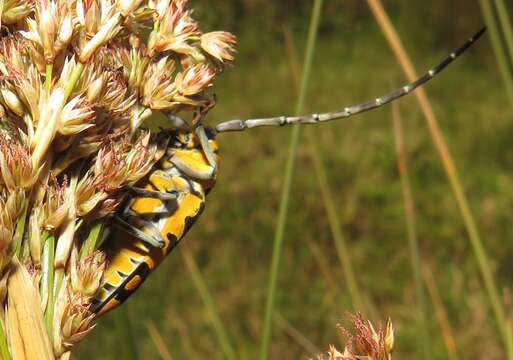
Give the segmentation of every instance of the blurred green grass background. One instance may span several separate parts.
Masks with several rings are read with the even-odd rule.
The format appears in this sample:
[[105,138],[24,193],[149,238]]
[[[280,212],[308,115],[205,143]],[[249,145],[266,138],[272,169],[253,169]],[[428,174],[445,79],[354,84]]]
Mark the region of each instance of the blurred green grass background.
[[[272,244],[290,133],[290,128],[264,128],[241,134],[223,134],[218,137],[222,159],[217,187],[209,195],[206,211],[182,243],[191,250],[217,305],[239,359],[257,359],[262,329]],[[395,156],[391,106],[347,120],[317,127],[315,133],[335,198],[340,219],[361,290],[374,311],[366,316],[379,321],[390,315],[396,328],[397,360],[420,357],[419,337],[423,335],[417,317],[400,181]],[[513,165],[511,112],[487,36],[426,88],[452,151],[501,289],[511,287],[513,184]],[[502,359],[502,346],[455,201],[415,100],[411,96],[399,101],[403,121],[422,257],[432,270],[454,332],[458,351],[462,358]],[[271,359],[305,359],[310,353],[295,333],[300,333],[316,347],[324,351],[329,343],[341,344],[336,325],[353,309],[335,249],[306,140],[303,135],[296,166],[277,296],[278,320],[274,328]],[[284,28],[290,30],[302,55],[312,3],[308,1],[227,0],[221,3],[204,0],[190,1],[204,30],[224,29],[239,36],[237,63],[215,83],[219,103],[208,119],[211,124],[230,118],[274,115],[293,112],[297,93],[284,40]],[[123,308],[102,319],[98,327],[76,350],[77,359],[159,359],[159,355],[147,329],[154,325],[174,359],[223,359],[223,353],[202,302],[178,249],[158,269]],[[406,80],[364,0],[325,1],[307,103],[309,111],[326,111],[373,98],[403,84]],[[385,4],[419,72],[437,63],[483,24],[478,3],[461,0],[427,2],[399,0]],[[427,309],[432,358],[445,359],[447,354],[431,303]]]

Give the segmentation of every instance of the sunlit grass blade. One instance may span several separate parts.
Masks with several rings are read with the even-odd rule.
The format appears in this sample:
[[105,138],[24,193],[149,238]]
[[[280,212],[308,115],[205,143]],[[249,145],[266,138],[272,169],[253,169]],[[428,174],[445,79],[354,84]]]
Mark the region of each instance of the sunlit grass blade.
[[139,360],[139,351],[131,320],[129,308],[129,304],[127,303],[112,312],[112,316],[114,320],[117,341],[123,346],[120,346],[118,355],[120,359],[135,360]]
[[10,360],[12,359],[11,355],[9,351],[5,329],[5,321],[1,320],[0,321],[0,358],[3,360]]
[[[354,310],[367,313],[367,309],[357,282],[348,245],[345,238],[334,201],[334,196],[328,181],[326,171],[321,155],[318,150],[317,140],[314,129],[306,129],[306,134],[310,149],[310,154],[321,193],[322,201],[328,217],[331,233],[335,243],[336,252],[343,271],[344,276],[350,295]],[[294,79],[297,86],[299,86],[299,68],[297,60],[297,52],[291,32],[285,29],[285,42]]]
[[223,352],[226,359],[233,360],[237,359],[235,351],[231,343],[224,325],[219,314],[219,312],[212,296],[198,267],[196,262],[187,246],[184,244],[181,248],[181,254],[188,270],[193,280],[195,286],[202,299],[211,322]]
[[404,133],[398,103],[392,103],[393,115],[393,121],[394,135],[396,147],[397,160],[403,197],[404,208],[409,248],[416,294],[418,317],[422,333],[419,339],[423,350],[424,359],[431,359],[431,354],[430,337],[428,329],[426,316],[427,312],[426,299],[422,277],[421,257],[417,232],[415,207],[411,185],[408,170],[408,164],[404,141]]
[[283,329],[285,333],[286,333],[299,345],[306,351],[307,351],[310,356],[315,357],[322,352],[318,347],[313,344],[310,340],[297,329],[278,312],[275,312],[275,321],[279,328]]
[[339,301],[335,298],[343,295],[343,292],[338,281],[337,281],[335,276],[333,272],[330,268],[330,264],[326,256],[318,244],[314,242],[309,242],[308,245],[310,252],[314,258],[317,264],[325,282],[327,286],[330,290],[330,297],[334,302]]
[[[420,88],[414,93],[427,123],[432,139],[438,152],[460,211],[485,287],[494,315],[497,327],[504,344],[506,346],[505,320],[504,309],[501,302],[499,292],[493,276],[488,257],[479,233],[478,228],[464,191],[460,178],[449,149],[436,117],[424,89]],[[409,81],[413,81],[418,77],[411,61],[404,48],[398,34],[379,0],[367,0],[370,8]],[[508,354],[508,359],[513,359],[513,354]]]
[[[260,354],[260,359],[265,360],[269,357],[269,353],[272,331],[275,303],[275,297],[283,243],[285,227],[286,223],[293,175],[297,148],[299,140],[300,131],[300,127],[293,127],[289,148],[288,156],[282,190],[280,205],[274,239],[273,250],[268,287]],[[306,51],[299,97],[296,106],[296,115],[303,112],[309,80],[310,76],[321,13],[322,4],[322,0],[315,0],[313,6],[307,42]]]
[[440,328],[447,351],[449,360],[459,360],[456,344],[451,326],[449,321],[448,316],[433,275],[433,269],[426,265],[423,265],[422,272],[431,302],[435,311],[435,317]]
[[159,331],[155,325],[152,321],[146,322],[146,327],[151,338],[162,360],[174,360],[170,352],[167,347],[165,342]]
[[[508,58],[501,37],[498,21],[494,13],[493,5],[491,0],[479,0],[480,4],[491,42],[500,73],[503,79],[507,97],[512,107],[513,107],[513,77],[511,73],[511,69],[513,58]],[[510,24],[503,24],[503,26],[510,27]],[[513,49],[513,44],[508,45]],[[508,15],[502,14],[503,18]],[[508,21],[505,18],[504,21]]]
[[184,358],[189,359],[199,359],[200,357],[196,347],[194,346],[193,337],[191,331],[189,330],[187,322],[183,318],[180,313],[170,308],[168,317],[172,328],[178,332],[180,341],[183,348],[183,352],[186,354]]
[[512,306],[511,295],[509,288],[505,287],[503,290],[504,303],[506,311],[506,329],[507,345],[506,343],[508,354],[513,352],[513,321],[512,314],[513,310]]
[[509,56],[510,65],[513,58],[513,29],[510,16],[509,16],[507,7],[504,0],[494,0],[497,11],[498,18],[499,20],[504,37],[505,43]]

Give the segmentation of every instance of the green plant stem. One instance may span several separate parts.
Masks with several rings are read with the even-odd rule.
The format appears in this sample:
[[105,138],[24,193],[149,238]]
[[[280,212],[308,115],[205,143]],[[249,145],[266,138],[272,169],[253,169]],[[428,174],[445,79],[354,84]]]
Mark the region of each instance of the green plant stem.
[[[368,310],[360,291],[353,268],[349,249],[344,235],[342,231],[342,224],[340,223],[335,204],[333,200],[334,196],[328,181],[325,167],[318,149],[317,138],[315,134],[315,128],[312,127],[306,130],[307,139],[310,146],[310,152],[322,197],[324,207],[328,216],[328,220],[332,236],[334,240],[337,253],[344,275],[354,309],[367,314]],[[299,89],[300,73],[297,53],[292,34],[287,28],[284,28],[284,35],[295,84]],[[324,261],[319,261],[320,266],[323,266]],[[332,285],[333,288],[338,289],[338,285]],[[327,276],[328,283],[331,276]],[[324,273],[329,274],[325,270]],[[331,283],[335,283],[332,279]],[[312,243],[312,246],[316,245]]]
[[53,322],[54,304],[55,300],[53,288],[54,284],[54,269],[55,247],[55,238],[52,234],[45,239],[43,247],[43,268],[42,291],[47,293],[47,303],[44,314],[45,321],[50,339],[52,339],[52,335],[53,333],[52,328]]
[[354,309],[360,312],[367,313],[368,310],[363,299],[363,297],[357,282],[350,254],[350,251],[345,238],[334,201],[334,196],[329,185],[325,167],[318,151],[318,143],[313,128],[306,131],[307,138],[310,144],[311,151],[310,151],[321,194],[322,200],[325,208],[338,257],[343,270],[344,276],[349,292]]
[[29,203],[27,199],[24,203],[22,211],[20,216],[17,221],[15,233],[14,238],[14,252],[19,259],[21,255],[22,243],[24,235],[28,209],[28,207]]
[[45,71],[45,88],[48,92],[49,93],[51,89],[52,82],[53,64],[46,64]]
[[55,306],[55,300],[57,299],[64,277],[64,269],[60,268],[55,270],[55,274],[54,275],[52,293],[53,291],[53,300]]
[[504,0],[494,0],[496,6],[498,18],[503,32],[507,50],[509,55],[509,62],[512,66],[513,54],[513,30],[510,17],[508,12],[509,12],[505,4]]
[[226,359],[233,360],[237,359],[237,357],[233,347],[230,341],[226,330],[220,317],[219,312],[210,292],[196,263],[192,255],[187,247],[183,246],[181,249],[182,256],[188,270],[191,275],[196,288],[198,291],[202,299],[213,326]]
[[439,326],[442,337],[447,350],[448,360],[459,360],[459,356],[457,351],[455,339],[453,333],[446,309],[440,295],[433,273],[435,272],[433,268],[427,264],[424,264],[422,268],[422,274],[434,311],[434,316],[436,319]]
[[[265,360],[269,357],[270,342],[271,342],[277,283],[283,245],[285,225],[289,206],[291,187],[300,132],[300,127],[294,127],[292,131],[288,155],[277,223],[275,232],[273,250],[270,273],[270,279],[268,285],[265,314],[261,344],[260,359]],[[322,6],[322,0],[315,0],[313,6],[312,13],[307,42],[306,53],[303,70],[301,86],[296,108],[296,114],[298,115],[303,112],[312,65]]]
[[94,224],[82,246],[80,253],[80,259],[83,259],[95,251],[97,243],[101,235],[103,228],[103,222],[100,221]]
[[64,91],[64,96],[66,100],[67,100],[73,91],[76,84],[80,78],[83,72],[85,65],[80,62],[78,62],[74,68],[71,74],[70,78],[66,84]]
[[115,324],[117,339],[121,345],[117,358],[119,359],[134,360],[143,359],[139,355],[138,341],[134,333],[134,329],[131,318],[131,313],[129,310],[129,304],[125,303],[117,309],[112,314]]
[[425,290],[423,285],[421,257],[417,232],[415,208],[410,180],[409,178],[407,156],[404,144],[404,134],[398,105],[395,102],[392,106],[393,114],[394,135],[396,143],[397,162],[398,166],[403,197],[404,209],[412,269],[416,292],[419,321],[422,333],[421,338],[421,343],[425,360],[432,358],[426,315],[427,313],[427,304]]
[[507,340],[506,344],[507,348],[507,353],[509,354],[513,354],[513,323],[511,318],[508,318],[506,321],[506,332]]
[[512,59],[508,60],[501,38],[498,25],[494,13],[492,5],[490,0],[480,0],[480,4],[484,18],[491,41],[492,47],[494,51],[496,60],[499,67],[499,71],[503,80],[508,100],[513,108],[513,78],[510,69],[510,62]]
[[10,360],[12,359],[11,355],[9,351],[7,340],[5,332],[5,321],[0,321],[0,355],[2,360]]
[[[501,302],[498,289],[496,285],[486,252],[478,230],[477,225],[467,199],[457,170],[452,156],[431,105],[424,89],[420,88],[414,93],[424,116],[431,136],[444,168],[461,214],[479,270],[481,274],[501,338],[506,348],[507,340],[504,309]],[[381,0],[367,0],[371,10],[402,67],[409,81],[413,81],[417,78],[417,74],[408,55],[405,50],[395,28],[391,22],[380,1]],[[513,359],[513,354],[508,354],[508,359]]]

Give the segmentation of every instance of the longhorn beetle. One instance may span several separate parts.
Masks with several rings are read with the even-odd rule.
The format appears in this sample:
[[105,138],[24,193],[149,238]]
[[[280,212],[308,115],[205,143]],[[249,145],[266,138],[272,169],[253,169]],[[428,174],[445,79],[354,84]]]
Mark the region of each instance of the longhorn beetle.
[[[483,28],[441,62],[418,79],[388,94],[367,102],[347,107],[337,111],[293,117],[289,116],[242,120],[238,119],[219,123],[214,128],[205,128],[200,121],[195,121],[192,128],[183,120],[176,116],[169,116],[170,129],[161,131],[168,140],[167,150],[152,172],[135,187],[130,189],[130,194],[121,212],[115,220],[119,226],[102,248],[107,254],[110,264],[105,272],[104,285],[94,301],[93,309],[99,316],[117,307],[133,293],[170,251],[174,249],[200,215],[205,205],[205,197],[215,184],[218,167],[218,147],[215,138],[220,133],[246,130],[251,128],[263,126],[280,126],[298,124],[316,124],[348,117],[383,106],[410,93],[427,82],[438,74],[475,43],[487,29]],[[209,110],[208,106],[195,120],[201,120]]]

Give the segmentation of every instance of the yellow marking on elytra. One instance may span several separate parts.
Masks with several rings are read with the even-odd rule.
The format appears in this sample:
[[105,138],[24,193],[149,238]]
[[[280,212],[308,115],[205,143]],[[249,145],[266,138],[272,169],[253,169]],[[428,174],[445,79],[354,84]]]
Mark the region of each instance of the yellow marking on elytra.
[[194,169],[201,172],[205,172],[209,171],[210,167],[206,158],[203,153],[193,150],[188,150],[178,149],[173,152],[173,155],[177,157],[184,162]]
[[166,221],[164,226],[161,231],[166,243],[163,250],[167,253],[170,244],[166,235],[170,234],[174,235],[179,241],[183,235],[185,231],[186,226],[186,222],[187,217],[196,217],[201,210],[203,199],[202,199],[195,195],[188,193],[183,198],[178,208]]
[[137,198],[139,199],[135,200],[131,207],[133,211],[134,211],[139,214],[150,214],[155,213],[156,210],[163,204],[161,200],[153,198]]
[[134,251],[129,248],[125,248],[124,251],[115,256],[109,261],[109,265],[106,270],[104,275],[105,279],[109,279],[108,283],[115,284],[121,284],[124,279],[119,275],[119,271],[124,274],[129,274],[133,272],[135,265],[129,260],[132,258],[139,259],[142,253]]
[[125,289],[128,290],[135,290],[140,284],[142,280],[142,279],[140,276],[136,275],[125,285]]
[[115,308],[120,305],[120,304],[121,303],[114,298],[110,300],[105,304],[97,315],[99,317]]

